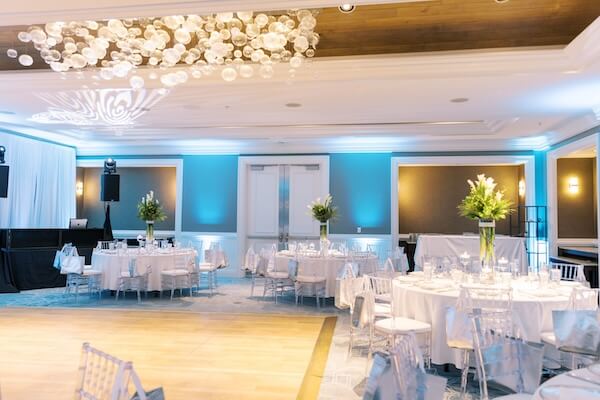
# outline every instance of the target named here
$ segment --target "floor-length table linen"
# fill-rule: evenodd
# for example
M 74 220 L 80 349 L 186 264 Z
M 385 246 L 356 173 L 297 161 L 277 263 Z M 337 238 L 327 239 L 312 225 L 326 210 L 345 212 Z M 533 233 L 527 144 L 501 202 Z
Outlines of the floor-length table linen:
M 466 252 L 472 257 L 479 257 L 480 245 L 480 240 L 478 235 L 435 235 L 423 234 L 418 237 L 414 258 L 415 266 L 415 270 L 422 270 L 422 256 L 439 257 L 445 257 L 452 256 L 457 257 Z M 505 236 L 498 235 L 495 239 L 495 252 L 497 259 L 504 258 L 510 261 L 515 259 L 519 261 L 522 273 L 526 273 L 528 264 L 524 238 Z
M 161 281 L 161 272 L 165 270 L 170 270 L 174 269 L 176 265 L 185 265 L 185 260 L 191 257 L 196 258 L 196 251 L 193 249 L 155 249 L 151 251 L 143 249 L 109 250 L 95 250 L 92 256 L 92 268 L 103 272 L 102 288 L 108 290 L 117 290 L 119 282 L 121 271 L 128 271 L 129 261 L 135 259 L 136 269 L 139 274 L 145 273 L 146 267 L 151 266 L 151 272 L 148 282 L 148 290 L 153 291 L 162 290 Z
M 357 262 L 360 274 L 371 274 L 376 272 L 378 265 L 378 259 L 374 254 L 368 257 L 358 258 L 352 258 L 344 255 L 336 256 L 323 256 L 317 255 L 313 256 L 297 255 L 281 252 L 276 254 L 275 259 L 275 271 L 287 271 L 289 261 L 293 259 L 298 260 L 298 269 L 303 275 L 318 276 L 322 276 L 326 278 L 326 282 L 325 297 L 335 297 L 336 285 L 336 279 L 343 269 L 345 264 L 349 262 Z
M 449 347 L 446 342 L 446 309 L 455 306 L 459 295 L 459 288 L 453 288 L 453 282 L 449 280 L 439 282 L 439 289 L 424 289 L 414 284 L 393 280 L 393 311 L 396 316 L 411 318 L 431 324 L 433 333 L 432 338 L 432 362 L 436 364 L 453 364 L 459 367 L 462 356 L 460 352 Z M 553 331 L 552 318 L 552 310 L 562 310 L 567 307 L 569 299 L 567 288 L 558 295 L 550 297 L 537 297 L 517 291 L 513 292 L 513 320 L 524 339 L 540 343 L 542 331 Z

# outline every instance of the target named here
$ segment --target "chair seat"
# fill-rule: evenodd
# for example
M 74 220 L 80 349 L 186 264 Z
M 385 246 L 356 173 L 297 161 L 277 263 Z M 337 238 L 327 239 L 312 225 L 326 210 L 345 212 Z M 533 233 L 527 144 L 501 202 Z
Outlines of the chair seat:
M 299 276 L 301 275 L 297 276 L 296 281 L 299 283 L 323 283 L 327 282 L 325 277 L 315 276 Z
M 380 303 L 375 303 L 374 312 L 375 316 L 380 317 L 380 316 L 384 316 L 391 317 L 391 306 L 390 304 Z
M 181 276 L 188 275 L 189 273 L 189 271 L 181 269 L 176 269 L 172 270 L 163 270 L 161 273 L 161 275 L 172 276 Z
M 269 272 L 267 273 L 267 277 L 273 279 L 285 279 L 289 278 L 289 274 L 286 272 L 280 272 L 272 271 L 274 272 Z
M 392 298 L 391 294 L 387 293 L 389 294 L 377 294 L 374 296 L 376 300 L 387 303 L 391 303 L 392 302 Z
M 87 276 L 93 276 L 102 275 L 102 271 L 95 270 L 91 269 L 85 269 L 82 274 L 82 275 Z
M 199 263 L 198 268 L 199 271 L 204 272 L 212 272 L 217 270 L 218 268 L 218 267 L 210 263 Z
M 122 279 L 123 278 L 138 278 L 142 276 L 143 275 L 136 275 L 132 276 L 128 273 L 130 272 L 122 271 L 120 275 Z
M 541 337 L 541 341 L 544 343 L 552 345 L 556 345 L 556 338 L 554 332 L 542 332 Z
M 412 319 L 399 317 L 395 317 L 393 318 L 387 318 L 375 322 L 375 329 L 386 334 L 390 335 L 407 333 L 411 332 L 416 333 L 423 333 L 430 332 L 432 328 L 430 324 Z

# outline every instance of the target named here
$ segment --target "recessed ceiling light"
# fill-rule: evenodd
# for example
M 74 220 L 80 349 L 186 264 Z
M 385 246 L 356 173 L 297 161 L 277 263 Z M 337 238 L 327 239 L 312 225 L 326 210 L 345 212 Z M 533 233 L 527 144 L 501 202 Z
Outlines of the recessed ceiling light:
M 449 100 L 453 103 L 464 103 L 469 101 L 469 99 L 468 98 L 464 98 L 460 97 L 462 98 L 456 98 Z
M 495 0 L 496 3 L 501 4 L 506 3 L 510 0 Z
M 286 107 L 291 108 L 297 108 L 302 107 L 302 104 L 293 102 L 285 104 Z
M 339 10 L 343 13 L 352 13 L 354 10 L 355 12 L 356 7 L 355 5 L 347 3 L 346 3 L 339 6 Z

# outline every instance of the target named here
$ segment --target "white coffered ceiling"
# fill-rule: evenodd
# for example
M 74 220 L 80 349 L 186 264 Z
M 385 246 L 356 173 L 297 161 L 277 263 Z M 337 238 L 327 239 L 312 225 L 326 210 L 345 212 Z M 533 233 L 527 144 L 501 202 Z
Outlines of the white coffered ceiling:
M 16 71 L 0 73 L 0 128 L 76 146 L 80 154 L 158 154 L 379 151 L 521 150 L 540 149 L 600 124 L 600 18 L 566 48 L 541 48 L 317 59 L 290 80 L 284 68 L 271 80 L 256 78 L 228 83 L 216 76 L 186 82 L 156 101 L 144 103 L 136 97 L 135 116 L 127 126 L 110 126 L 93 114 L 82 126 L 65 123 L 43 124 L 32 120 L 33 115 L 51 111 L 53 97 L 81 99 L 76 93 L 95 91 L 96 106 L 118 118 L 122 117 L 106 98 L 114 97 L 114 90 L 129 88 L 126 80 L 101 81 L 93 79 L 94 71 L 62 75 L 49 71 Z M 32 20 L 54 8 L 79 16 L 86 11 L 80 0 L 57 0 L 46 8 L 42 2 L 16 2 L 0 11 L 0 25 L 10 16 Z M 102 2 L 110 9 L 140 10 L 138 0 L 116 1 Z M 148 78 L 149 70 L 137 72 L 146 78 L 147 93 L 161 86 Z M 275 8 L 282 1 L 255 1 L 256 7 Z M 306 0 L 293 3 L 312 5 L 332 5 L 329 1 Z M 240 1 L 222 1 L 221 7 L 238 8 Z M 194 3 L 215 8 L 216 2 L 200 1 Z M 146 4 L 159 6 L 165 2 L 157 0 Z M 69 106 L 74 109 L 83 106 L 75 102 Z M 97 7 L 88 12 L 95 18 Z M 185 9 L 187 3 L 179 2 L 180 8 Z M 461 103 L 451 99 L 469 99 Z

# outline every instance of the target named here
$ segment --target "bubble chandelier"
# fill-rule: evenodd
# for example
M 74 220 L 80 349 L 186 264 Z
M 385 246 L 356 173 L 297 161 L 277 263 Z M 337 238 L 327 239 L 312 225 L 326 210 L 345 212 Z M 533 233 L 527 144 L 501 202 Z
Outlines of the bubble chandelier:
M 33 25 L 26 31 L 18 33 L 18 39 L 24 43 L 32 42 L 42 58 L 54 71 L 63 72 L 97 66 L 101 78 L 108 80 L 115 78 L 128 78 L 132 88 L 137 89 L 144 87 L 144 78 L 131 73 L 137 68 L 145 65 L 158 68 L 149 75 L 149 79 L 159 79 L 163 86 L 170 87 L 186 82 L 190 75 L 196 79 L 211 74 L 218 68 L 224 81 L 235 81 L 238 77 L 249 78 L 256 74 L 267 79 L 274 75 L 274 64 L 288 63 L 291 75 L 315 54 L 315 49 L 319 41 L 319 34 L 315 32 L 317 11 L 304 9 L 277 13 L 255 13 L 251 11 L 222 13 L 206 16 L 193 15 L 95 21 L 51 22 L 42 27 Z M 24 54 L 17 59 L 23 66 L 29 66 L 34 62 L 30 55 Z M 189 71 L 178 69 L 175 73 L 169 68 L 188 64 Z M 6 53 L 15 59 L 18 53 L 12 48 Z

